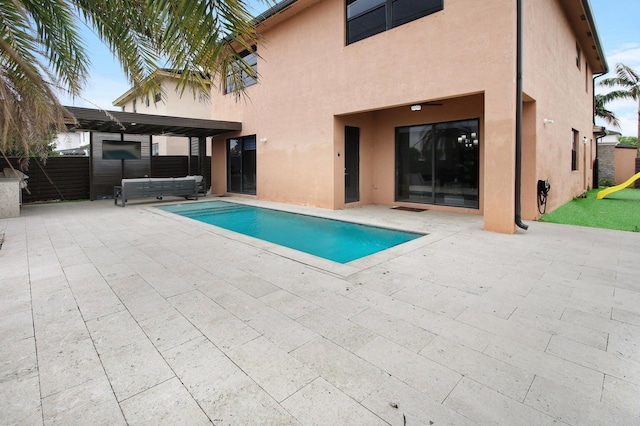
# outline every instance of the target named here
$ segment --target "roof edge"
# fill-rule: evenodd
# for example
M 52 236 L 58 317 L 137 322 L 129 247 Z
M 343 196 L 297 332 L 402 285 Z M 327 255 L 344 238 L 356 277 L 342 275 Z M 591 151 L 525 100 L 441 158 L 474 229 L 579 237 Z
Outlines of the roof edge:
M 256 17 L 255 17 L 253 21 L 256 26 L 260 24 L 273 16 L 278 14 L 282 12 L 298 1 L 299 0 L 283 0 Z
M 592 29 L 593 39 L 599 56 L 603 65 L 603 70 L 602 74 L 605 74 L 609 72 L 609 68 L 604 49 L 603 48 L 598 28 L 595 19 L 591 4 L 589 0 L 581 0 L 583 7 L 585 11 L 585 16 L 587 20 L 589 25 Z

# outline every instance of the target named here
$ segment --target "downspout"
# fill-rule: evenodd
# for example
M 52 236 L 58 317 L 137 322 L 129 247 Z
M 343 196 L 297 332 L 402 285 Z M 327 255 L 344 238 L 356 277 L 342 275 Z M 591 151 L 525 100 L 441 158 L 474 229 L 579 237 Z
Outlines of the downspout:
M 523 31 L 522 24 L 522 0 L 517 0 L 517 66 L 516 95 L 516 145 L 515 153 L 516 157 L 515 166 L 515 224 L 520 228 L 524 230 L 528 230 L 528 225 L 524 224 L 521 219 L 521 200 L 522 170 L 522 132 L 523 110 L 523 86 L 522 82 L 523 64 L 522 52 L 523 48 L 522 43 L 522 35 Z

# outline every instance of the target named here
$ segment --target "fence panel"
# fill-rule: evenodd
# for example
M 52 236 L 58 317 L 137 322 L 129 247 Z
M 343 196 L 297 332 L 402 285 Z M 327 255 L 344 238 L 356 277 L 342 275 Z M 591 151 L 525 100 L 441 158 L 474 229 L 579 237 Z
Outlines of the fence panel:
M 23 172 L 28 175 L 28 192 L 23 190 L 23 202 L 49 201 L 56 200 L 76 200 L 89 199 L 89 157 L 80 157 L 63 156 L 59 157 L 49 157 L 45 163 L 36 158 L 31 158 L 29 162 L 29 168 Z M 19 170 L 17 158 L 8 158 L 15 169 Z M 0 159 L 0 170 L 8 166 L 4 159 Z
M 188 173 L 188 156 L 151 156 L 151 177 L 175 177 L 186 176 Z
M 23 172 L 29 176 L 28 183 L 29 193 L 23 189 L 23 203 L 59 200 L 77 200 L 90 199 L 90 157 L 59 156 L 61 157 L 49 157 L 44 163 L 34 157 L 30 159 L 28 169 Z M 186 176 L 189 171 L 189 156 L 153 156 L 151 160 L 151 177 L 175 177 Z M 201 171 L 208 189 L 210 177 L 211 157 L 207 157 L 205 163 L 205 170 Z M 20 170 L 18 158 L 9 157 L 10 162 L 16 170 Z M 106 188 L 104 196 L 110 197 L 113 185 L 109 184 Z M 7 165 L 4 159 L 0 157 L 0 174 Z M 197 157 L 192 162 L 192 170 L 196 170 L 197 164 Z

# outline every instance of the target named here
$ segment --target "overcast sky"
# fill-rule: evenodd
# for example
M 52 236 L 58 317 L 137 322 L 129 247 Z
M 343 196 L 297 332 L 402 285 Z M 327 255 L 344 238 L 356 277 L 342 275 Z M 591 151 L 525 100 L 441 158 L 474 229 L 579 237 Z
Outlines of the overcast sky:
M 623 63 L 640 72 L 640 26 L 637 21 L 640 16 L 640 0 L 590 0 L 600 35 L 610 69 L 614 70 L 616 63 Z M 62 97 L 63 104 L 108 109 L 115 109 L 111 103 L 119 96 L 128 90 L 130 86 L 120 68 L 109 51 L 90 31 L 86 31 L 86 44 L 89 48 L 92 62 L 90 78 L 83 93 L 82 98 L 73 100 Z M 633 101 L 619 101 L 606 105 L 619 117 L 621 124 L 621 129 L 611 129 L 619 131 L 624 135 L 637 136 L 638 104 Z M 259 0 L 251 0 L 253 11 L 257 14 L 265 10 L 266 6 Z M 604 89 L 597 88 L 596 92 Z

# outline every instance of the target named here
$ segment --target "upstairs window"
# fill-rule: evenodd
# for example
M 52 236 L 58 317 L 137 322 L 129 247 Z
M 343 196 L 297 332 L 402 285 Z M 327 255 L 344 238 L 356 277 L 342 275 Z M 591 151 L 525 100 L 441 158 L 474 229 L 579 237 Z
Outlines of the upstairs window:
M 433 13 L 443 10 L 443 0 L 347 0 L 347 44 L 350 44 Z
M 581 69 L 581 50 L 578 44 L 576 42 L 576 65 L 578 69 Z
M 258 74 L 257 69 L 257 59 L 256 48 L 254 45 L 251 52 L 247 50 L 244 51 L 239 54 L 246 65 L 238 63 L 233 65 L 235 67 L 234 71 L 229 73 L 227 76 L 225 88 L 225 93 L 230 93 L 236 91 L 236 83 L 239 82 L 238 79 L 242 82 L 243 87 L 248 87 L 257 84 L 257 78 Z
M 571 170 L 576 172 L 577 168 L 577 157 L 579 142 L 579 133 L 576 129 L 572 129 L 572 140 L 571 149 L 572 147 L 571 156 Z

